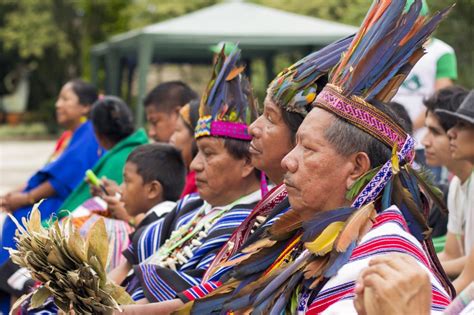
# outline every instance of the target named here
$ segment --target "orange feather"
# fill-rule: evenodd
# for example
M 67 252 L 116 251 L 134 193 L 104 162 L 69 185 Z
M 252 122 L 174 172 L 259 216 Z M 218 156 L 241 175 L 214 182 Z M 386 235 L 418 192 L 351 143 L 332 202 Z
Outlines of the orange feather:
M 342 230 L 336 242 L 335 247 L 338 252 L 344 252 L 352 242 L 356 240 L 360 240 L 365 233 L 372 227 L 372 223 L 375 218 L 377 214 L 373 203 L 369 203 L 358 210 L 347 220 L 345 225 Z
M 304 278 L 307 279 L 318 277 L 322 274 L 323 270 L 323 268 L 328 264 L 330 254 L 322 257 L 318 257 L 314 260 L 309 263 L 305 268 L 303 272 L 304 274 Z
M 272 239 L 287 236 L 287 234 L 301 227 L 302 225 L 302 221 L 300 216 L 297 212 L 292 209 L 290 209 L 277 220 L 273 224 L 270 229 L 270 234 L 273 236 Z
M 242 73 L 245 68 L 245 66 L 241 65 L 243 66 L 236 67 L 232 69 L 226 78 L 226 81 L 230 81 L 232 80 L 240 74 Z

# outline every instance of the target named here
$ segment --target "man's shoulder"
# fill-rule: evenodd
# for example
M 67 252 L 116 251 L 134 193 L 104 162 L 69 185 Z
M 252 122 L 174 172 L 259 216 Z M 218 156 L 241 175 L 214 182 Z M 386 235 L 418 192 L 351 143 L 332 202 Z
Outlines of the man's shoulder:
M 408 254 L 427 266 L 431 266 L 429 260 L 425 253 L 421 244 L 409 231 L 408 225 L 401 212 L 396 206 L 392 206 L 378 213 L 373 226 L 369 232 L 363 237 L 358 245 L 354 250 L 351 257 L 351 261 L 368 258 L 372 256 L 390 252 L 400 252 Z
M 180 211 L 184 209 L 189 209 L 193 210 L 194 208 L 199 206 L 203 204 L 203 200 L 202 200 L 197 192 L 195 192 L 184 196 L 184 197 L 179 200 L 178 200 L 176 208 Z

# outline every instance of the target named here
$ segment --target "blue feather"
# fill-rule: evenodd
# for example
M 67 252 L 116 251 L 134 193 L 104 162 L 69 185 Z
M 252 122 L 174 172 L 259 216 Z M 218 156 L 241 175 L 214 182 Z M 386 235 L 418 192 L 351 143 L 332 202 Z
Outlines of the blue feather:
M 418 241 L 423 242 L 424 238 L 423 231 L 413 215 L 404 204 L 403 204 L 399 206 L 399 207 L 407 223 L 410 232 Z
M 413 176 L 404 171 L 401 171 L 399 175 L 403 186 L 407 188 L 416 204 L 421 208 L 422 208 L 422 202 L 420 196 L 420 191 L 417 184 L 416 178 Z
M 208 314 L 219 313 L 222 308 L 223 303 L 227 300 L 230 295 L 231 294 L 223 294 L 225 295 L 220 295 L 216 297 L 207 298 L 201 299 L 196 300 L 192 308 L 191 313 L 193 315 Z
M 238 279 L 244 279 L 250 275 L 266 270 L 277 258 L 283 250 L 287 245 L 287 242 L 278 242 L 273 246 L 262 250 L 251 257 L 244 263 L 238 265 L 232 270 L 225 275 L 227 279 L 231 277 Z
M 325 271 L 323 275 L 324 275 L 325 278 L 330 278 L 336 275 L 340 268 L 348 262 L 352 254 L 352 253 L 356 246 L 356 241 L 353 241 L 349 246 L 345 252 L 341 253 L 334 251 L 330 254 L 333 255 L 337 255 L 337 256 L 333 262 L 330 261 L 329 266 Z
M 280 295 L 274 305 L 270 311 L 270 315 L 279 315 L 284 314 L 284 311 L 288 302 L 285 296 L 286 295 Z
M 244 308 L 250 305 L 251 303 L 250 297 L 251 295 L 250 293 L 243 296 L 233 298 L 228 302 L 225 303 L 222 308 L 222 311 L 226 311 L 237 310 Z
M 393 181 L 391 180 L 389 180 L 386 185 L 383 191 L 382 200 L 382 209 L 386 209 L 390 207 L 392 203 L 391 197 L 392 195 Z
M 305 221 L 302 226 L 304 231 L 302 237 L 302 242 L 312 241 L 317 236 L 331 223 L 337 221 L 345 221 L 357 208 L 341 208 L 329 211 L 325 211 L 317 214 L 314 218 L 309 221 Z
M 257 305 L 267 298 L 279 288 L 283 284 L 300 268 L 302 263 L 311 255 L 309 251 L 305 251 L 297 257 L 298 258 L 285 268 L 283 272 L 277 275 L 262 291 L 258 294 L 253 302 Z

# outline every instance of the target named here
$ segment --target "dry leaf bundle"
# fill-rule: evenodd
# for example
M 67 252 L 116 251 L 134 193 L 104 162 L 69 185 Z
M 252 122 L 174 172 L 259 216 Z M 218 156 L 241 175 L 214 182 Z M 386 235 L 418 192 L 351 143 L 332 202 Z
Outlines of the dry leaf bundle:
M 36 308 L 44 304 L 48 297 L 53 297 L 56 304 L 60 309 L 67 313 L 72 309 L 77 314 L 111 314 L 115 310 L 120 310 L 119 305 L 133 304 L 133 300 L 123 288 L 107 280 L 106 268 L 108 253 L 108 241 L 104 221 L 99 219 L 92 227 L 85 241 L 68 218 L 61 224 L 57 222 L 47 229 L 42 226 L 40 212 L 36 203 L 28 219 L 22 218 L 24 228 L 11 216 L 18 228 L 16 235 L 17 249 L 9 249 L 10 255 L 13 261 L 20 266 L 28 269 L 33 279 L 41 282 L 42 286 L 33 292 L 19 299 L 13 309 L 19 306 L 22 302 L 31 297 L 30 309 Z

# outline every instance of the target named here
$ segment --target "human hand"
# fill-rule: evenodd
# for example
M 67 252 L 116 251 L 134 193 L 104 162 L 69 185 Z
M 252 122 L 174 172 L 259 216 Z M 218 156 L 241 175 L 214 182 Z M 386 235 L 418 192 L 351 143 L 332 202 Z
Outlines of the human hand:
M 356 283 L 354 305 L 359 315 L 365 315 L 386 314 L 390 315 L 401 314 L 430 314 L 431 306 L 431 284 L 429 275 L 419 264 L 414 258 L 405 254 L 394 254 L 396 253 L 373 258 L 369 263 L 368 267 L 362 271 Z
M 0 199 L 0 212 L 7 212 L 5 197 L 7 196 L 1 196 Z
M 121 201 L 119 196 L 102 196 L 103 200 L 106 201 L 108 210 L 114 218 L 128 222 L 132 217 L 127 213 L 124 202 Z
M 3 199 L 1 203 L 2 210 L 11 213 L 23 206 L 29 205 L 30 203 L 29 201 L 30 199 L 27 193 L 19 192 L 11 192 L 6 195 Z
M 106 178 L 107 177 L 102 177 L 101 180 L 102 184 L 106 190 L 109 196 L 115 196 L 117 193 L 121 195 L 122 191 L 119 185 L 114 181 Z
M 91 182 L 86 178 L 85 180 L 88 184 L 89 185 L 89 189 L 91 196 L 96 197 L 103 197 L 101 196 L 105 195 L 101 188 L 95 185 L 91 184 Z

